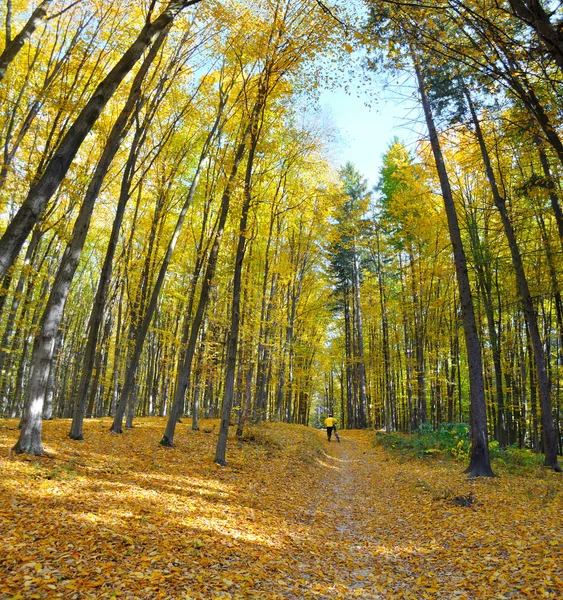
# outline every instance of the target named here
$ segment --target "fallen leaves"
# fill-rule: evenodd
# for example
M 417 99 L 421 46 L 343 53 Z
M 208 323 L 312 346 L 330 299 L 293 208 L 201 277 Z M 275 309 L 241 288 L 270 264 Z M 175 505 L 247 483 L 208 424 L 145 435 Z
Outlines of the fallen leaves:
M 136 428 L 120 436 L 108 434 L 106 420 L 88 420 L 85 442 L 69 441 L 67 421 L 46 422 L 44 434 L 54 458 L 28 460 L 7 454 L 18 432 L 2 428 L 0 516 L 3 537 L 0 558 L 0 598 L 238 599 L 376 598 L 557 598 L 563 593 L 562 570 L 563 534 L 561 530 L 563 489 L 559 475 L 546 470 L 534 479 L 510 476 L 492 480 L 466 480 L 455 463 L 399 462 L 371 444 L 371 432 L 342 432 L 343 444 L 326 444 L 321 433 L 298 426 L 267 424 L 253 431 L 246 442 L 231 441 L 228 467 L 218 468 L 213 462 L 214 436 L 191 431 L 188 423 L 180 424 L 177 447 L 168 450 L 158 445 L 164 420 L 143 418 Z

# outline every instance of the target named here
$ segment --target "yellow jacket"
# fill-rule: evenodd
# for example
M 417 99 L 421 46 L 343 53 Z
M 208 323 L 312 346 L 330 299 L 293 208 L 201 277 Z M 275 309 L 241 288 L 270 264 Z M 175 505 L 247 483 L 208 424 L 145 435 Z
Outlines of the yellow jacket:
M 327 417 L 324 422 L 325 427 L 334 427 L 334 425 L 338 423 L 338 420 L 333 417 Z

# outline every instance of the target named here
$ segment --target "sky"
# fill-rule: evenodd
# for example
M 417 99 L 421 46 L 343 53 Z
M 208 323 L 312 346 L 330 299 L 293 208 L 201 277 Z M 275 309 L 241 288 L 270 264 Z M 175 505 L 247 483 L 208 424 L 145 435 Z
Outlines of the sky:
M 393 138 L 397 137 L 410 148 L 414 150 L 422 131 L 417 111 L 412 100 L 405 100 L 385 98 L 382 92 L 359 97 L 347 94 L 344 90 L 324 91 L 320 97 L 320 105 L 323 113 L 338 131 L 340 140 L 336 148 L 335 157 L 338 164 L 343 165 L 350 160 L 356 168 L 368 181 L 370 187 L 377 184 L 383 156 Z

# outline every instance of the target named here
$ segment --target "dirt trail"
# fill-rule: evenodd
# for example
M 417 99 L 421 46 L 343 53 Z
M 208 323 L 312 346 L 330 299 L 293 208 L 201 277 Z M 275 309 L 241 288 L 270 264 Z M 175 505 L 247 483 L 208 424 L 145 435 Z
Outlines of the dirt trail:
M 392 598 L 423 599 L 561 598 L 563 594 L 562 536 L 557 524 L 563 515 L 561 496 L 542 499 L 525 480 L 483 479 L 469 481 L 461 472 L 460 464 L 416 461 L 401 462 L 371 444 L 373 432 L 342 432 L 342 443 L 327 443 L 327 455 L 321 462 L 326 476 L 320 485 L 313 489 L 306 530 L 295 536 L 291 549 L 296 571 L 286 590 L 277 588 L 281 598 L 361 598 L 374 600 Z M 475 500 L 470 506 L 459 506 L 458 500 Z
M 265 424 L 244 442 L 230 441 L 227 468 L 213 464 L 214 436 L 191 431 L 189 422 L 181 423 L 176 448 L 166 449 L 158 445 L 165 419 L 140 419 L 135 429 L 117 437 L 108 434 L 110 419 L 88 421 L 86 441 L 78 444 L 68 439 L 69 421 L 45 422 L 45 437 L 53 456 L 40 459 L 8 454 L 17 437 L 17 421 L 4 422 L 0 434 L 0 600 L 52 599 L 77 600 L 207 600 L 410 599 L 414 600 L 563 598 L 563 481 L 560 475 L 544 469 L 526 477 L 508 474 L 494 479 L 467 480 L 458 463 L 438 459 L 401 461 L 373 443 L 373 431 L 342 431 L 342 443 L 327 443 L 322 433 L 301 426 Z M 472 497 L 469 506 L 457 505 L 456 499 Z

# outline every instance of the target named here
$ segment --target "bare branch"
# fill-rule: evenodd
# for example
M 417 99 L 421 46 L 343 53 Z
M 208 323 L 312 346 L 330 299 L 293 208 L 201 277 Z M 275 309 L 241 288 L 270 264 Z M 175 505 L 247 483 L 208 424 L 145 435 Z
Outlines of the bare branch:
M 328 15 L 332 18 L 347 30 L 348 28 L 347 24 L 340 19 L 340 18 L 335 15 L 331 8 L 330 8 L 321 0 L 316 0 L 316 2 L 323 12 Z

